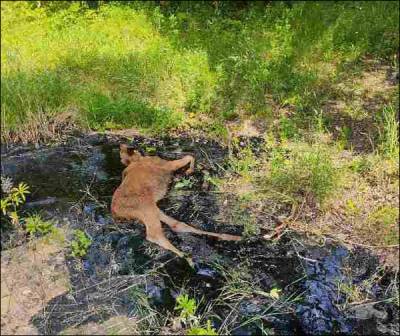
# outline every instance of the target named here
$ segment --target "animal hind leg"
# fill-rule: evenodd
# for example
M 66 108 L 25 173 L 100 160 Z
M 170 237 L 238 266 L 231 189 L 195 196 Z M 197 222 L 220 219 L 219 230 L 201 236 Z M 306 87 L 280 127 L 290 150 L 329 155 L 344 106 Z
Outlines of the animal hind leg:
M 146 239 L 149 241 L 159 245 L 160 246 L 175 253 L 180 257 L 184 257 L 184 253 L 178 249 L 166 238 L 164 233 L 162 229 L 159 215 L 157 207 L 153 209 L 149 210 L 141 213 L 139 218 L 145 224 L 146 228 Z
M 242 237 L 228 234 L 223 234 L 210 232 L 197 229 L 185 223 L 179 221 L 167 215 L 159 209 L 160 219 L 160 220 L 168 225 L 173 231 L 178 232 L 191 232 L 191 233 L 207 235 L 215 237 L 222 240 L 229 240 L 238 241 L 242 239 L 240 238 Z

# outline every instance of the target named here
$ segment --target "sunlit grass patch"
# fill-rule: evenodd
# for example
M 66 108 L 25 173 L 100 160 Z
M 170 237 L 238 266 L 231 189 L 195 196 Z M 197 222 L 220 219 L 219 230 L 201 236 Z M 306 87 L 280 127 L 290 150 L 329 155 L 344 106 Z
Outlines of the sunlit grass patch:
M 38 9 L 33 10 L 25 3 L 1 6 L 4 18 L 2 51 L 2 115 L 3 137 L 8 141 L 12 132 L 23 133 L 30 124 L 38 123 L 39 115 L 41 123 L 48 124 L 59 114 L 69 109 L 74 120 L 81 122 L 81 126 L 95 129 L 129 127 L 137 127 L 152 131 L 167 130 L 181 123 L 185 111 L 207 113 L 215 96 L 216 75 L 209 68 L 207 53 L 200 50 L 175 50 L 168 38 L 160 35 L 143 11 L 114 6 L 104 6 L 97 12 L 81 9 L 78 4 L 53 13 Z M 108 96 L 108 101 L 101 100 L 98 96 Z M 100 108 L 98 103 L 105 103 L 105 107 Z M 14 20 L 17 13 L 21 16 Z
M 144 102 L 157 109 L 167 109 L 181 113 L 208 114 L 215 123 L 205 128 L 221 136 L 224 132 L 223 121 L 268 111 L 268 118 L 272 118 L 276 106 L 290 106 L 300 120 L 333 96 L 331 82 L 340 81 L 359 64 L 360 59 L 367 54 L 380 58 L 390 58 L 398 46 L 398 3 L 394 2 L 348 4 L 344 3 L 295 3 L 292 7 L 280 2 L 269 4 L 248 4 L 248 8 L 235 14 L 235 5 L 222 3 L 217 12 L 211 4 L 181 3 L 173 8 L 169 5 L 165 11 L 149 3 L 109 4 L 104 3 L 95 11 L 77 3 L 47 4 L 38 8 L 37 3 L 5 2 L 2 6 L 2 115 L 4 138 L 9 139 L 10 132 L 24 132 L 26 124 L 39 119 L 36 115 L 41 114 L 40 122 L 49 123 L 54 116 L 69 110 L 74 117 L 82 117 L 89 102 L 76 99 L 84 92 L 98 92 L 114 99 L 121 98 Z M 297 123 L 292 127 L 289 120 L 282 119 L 282 137 L 293 138 L 299 133 Z M 170 126 L 161 121 L 155 126 Z
M 101 94 L 93 94 L 85 100 L 86 106 L 83 116 L 88 127 L 95 130 L 100 130 L 116 128 L 126 128 L 134 126 L 144 129 L 149 129 L 153 131 L 163 131 L 178 125 L 182 119 L 182 115 L 166 108 L 156 108 L 142 102 L 129 99 L 124 97 L 113 99 Z
M 397 247 L 399 238 L 398 213 L 399 186 L 398 173 L 398 164 L 390 159 L 386 159 L 378 154 L 350 156 L 341 160 L 341 181 L 338 192 L 327 202 L 316 222 L 309 225 L 305 225 L 308 229 L 349 244 L 359 245 L 369 247 Z M 394 251 L 385 250 L 385 255 L 390 255 Z
M 274 148 L 268 163 L 268 170 L 262 180 L 266 188 L 272 188 L 296 201 L 302 200 L 302 198 L 311 198 L 318 202 L 322 202 L 336 189 L 338 175 L 336 170 L 328 148 L 316 146 L 304 145 L 306 146 L 298 146 L 291 150 L 286 150 L 281 147 Z
M 399 161 L 399 127 L 398 102 L 397 107 L 392 105 L 384 106 L 381 112 L 378 116 L 379 120 L 380 140 L 379 148 L 382 153 L 386 156 L 395 160 Z
M 377 236 L 378 240 L 382 241 L 383 244 L 388 245 L 395 245 L 399 243 L 399 211 L 398 207 L 388 206 L 384 205 L 370 212 L 368 216 L 366 225 L 364 231 L 365 229 L 367 235 L 371 234 Z

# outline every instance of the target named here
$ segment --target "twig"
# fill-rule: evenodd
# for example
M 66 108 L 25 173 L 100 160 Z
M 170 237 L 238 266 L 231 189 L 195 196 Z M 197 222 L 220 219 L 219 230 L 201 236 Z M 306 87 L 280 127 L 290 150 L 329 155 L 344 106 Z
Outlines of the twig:
M 294 249 L 296 253 L 299 258 L 304 260 L 316 263 L 318 262 L 317 260 L 301 256 L 298 251 L 294 243 L 293 245 L 293 242 L 291 242 Z
M 389 298 L 387 299 L 382 300 L 378 301 L 366 302 L 364 302 L 368 300 L 366 300 L 359 302 L 350 303 L 349 305 L 354 305 L 361 306 L 375 304 L 385 302 L 390 302 L 395 300 L 395 298 Z

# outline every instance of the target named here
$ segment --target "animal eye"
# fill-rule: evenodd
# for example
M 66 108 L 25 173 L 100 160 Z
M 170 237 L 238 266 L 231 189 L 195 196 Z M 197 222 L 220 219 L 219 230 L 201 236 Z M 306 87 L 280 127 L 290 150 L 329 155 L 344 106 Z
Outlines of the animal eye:
M 127 152 L 129 156 L 133 155 L 135 151 L 134 148 L 129 148 L 128 147 Z

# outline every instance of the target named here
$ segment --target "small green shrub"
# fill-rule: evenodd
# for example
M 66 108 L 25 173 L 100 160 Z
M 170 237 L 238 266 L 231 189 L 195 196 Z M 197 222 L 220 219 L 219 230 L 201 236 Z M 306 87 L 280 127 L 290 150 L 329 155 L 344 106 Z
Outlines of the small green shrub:
M 294 200 L 307 196 L 312 196 L 316 201 L 323 202 L 328 195 L 335 189 L 337 182 L 337 175 L 331 158 L 326 149 L 322 147 L 313 147 L 307 146 L 303 147 L 298 147 L 286 154 L 280 147 L 273 150 L 271 159 L 269 163 L 269 170 L 263 181 L 281 193 L 290 197 Z
M 279 121 L 279 134 L 281 139 L 292 139 L 297 137 L 298 135 L 298 128 L 295 123 L 294 120 L 286 117 L 282 117 Z
M 78 229 L 74 231 L 75 238 L 71 243 L 71 247 L 72 251 L 71 255 L 74 257 L 82 257 L 86 255 L 89 247 L 90 247 L 91 243 L 92 243 L 90 238 L 82 231 Z
M 195 300 L 190 298 L 187 294 L 182 294 L 177 297 L 176 302 L 176 307 L 173 309 L 180 311 L 180 315 L 183 319 L 187 319 L 194 316 L 197 308 L 196 302 Z
M 211 321 L 207 321 L 207 327 L 202 327 L 199 322 L 199 318 L 195 314 L 197 309 L 197 305 L 195 299 L 189 298 L 188 294 L 180 294 L 176 300 L 176 305 L 174 309 L 180 311 L 180 318 L 185 324 L 189 326 L 187 333 L 189 335 L 217 335 L 216 331 L 211 327 Z
M 14 225 L 19 226 L 19 216 L 17 212 L 18 207 L 26 201 L 26 195 L 30 193 L 28 185 L 23 182 L 19 183 L 18 187 L 12 187 L 13 183 L 11 179 L 6 177 L 1 176 L 2 191 L 6 196 L 0 200 L 1 210 L 3 215 L 10 219 Z
M 35 215 L 30 217 L 25 218 L 26 231 L 32 236 L 39 234 L 40 235 L 44 235 L 52 232 L 56 229 L 55 228 L 53 223 L 49 221 L 44 221 L 39 215 Z
M 210 322 L 208 319 L 206 328 L 200 327 L 193 327 L 188 330 L 187 334 L 190 335 L 218 335 L 214 328 L 211 325 L 211 320 Z

